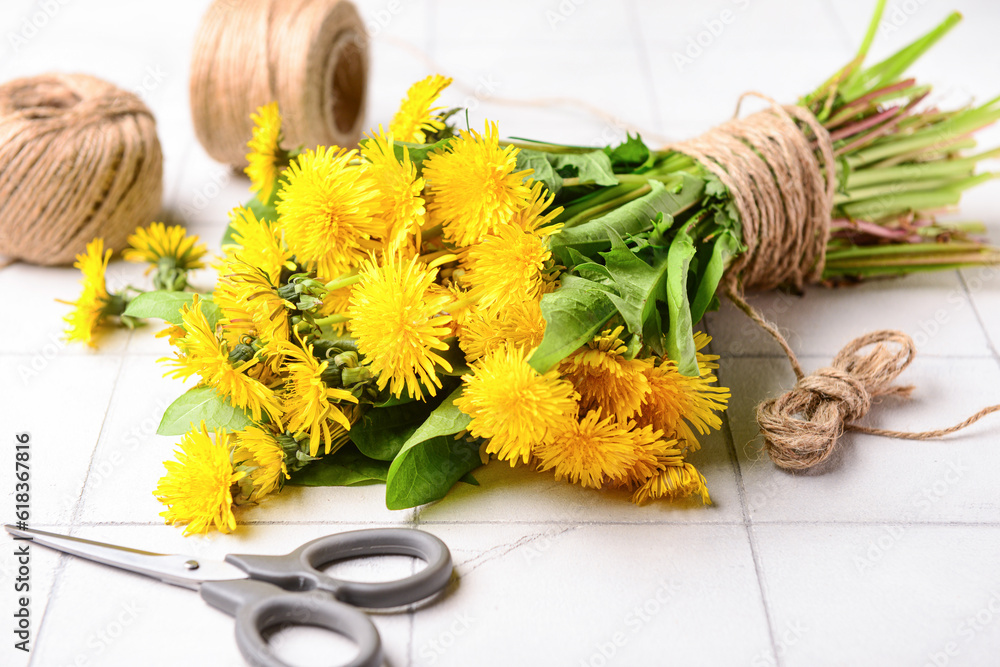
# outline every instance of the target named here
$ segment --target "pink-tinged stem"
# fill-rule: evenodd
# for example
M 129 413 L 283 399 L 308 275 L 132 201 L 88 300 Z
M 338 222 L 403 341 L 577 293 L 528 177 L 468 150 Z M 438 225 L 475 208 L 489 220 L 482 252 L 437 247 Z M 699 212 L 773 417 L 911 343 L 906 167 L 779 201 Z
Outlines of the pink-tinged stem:
M 894 106 L 861 120 L 845 126 L 835 131 L 830 133 L 830 138 L 834 141 L 857 134 L 879 124 L 900 112 L 902 107 Z
M 836 234 L 842 233 L 846 235 L 851 235 L 866 234 L 871 236 L 893 240 L 907 240 L 913 237 L 910 230 L 902 227 L 898 228 L 888 228 L 871 222 L 860 220 L 836 219 L 831 222 L 831 231 Z
M 902 120 L 908 117 L 910 112 L 926 95 L 926 93 L 914 99 L 893 117 L 867 135 L 859 137 L 834 152 L 834 156 L 839 156 L 865 145 L 884 135 L 888 134 L 896 128 Z
M 854 115 L 862 111 L 868 104 L 872 100 L 890 93 L 912 87 L 915 83 L 915 79 L 911 78 L 869 93 L 847 104 L 840 110 L 836 116 L 827 127 L 828 130 L 834 129 L 850 119 Z

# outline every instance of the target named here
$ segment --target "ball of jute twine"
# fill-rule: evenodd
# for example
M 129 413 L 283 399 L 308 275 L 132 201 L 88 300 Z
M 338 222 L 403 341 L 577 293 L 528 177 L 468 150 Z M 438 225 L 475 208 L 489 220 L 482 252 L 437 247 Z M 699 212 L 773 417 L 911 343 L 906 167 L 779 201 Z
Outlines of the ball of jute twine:
M 286 146 L 321 145 L 353 146 L 360 139 L 364 117 L 368 67 L 368 38 L 356 7 L 347 0 L 216 0 L 204 15 L 196 36 L 190 75 L 190 97 L 193 122 L 199 141 L 212 158 L 239 168 L 245 166 L 246 144 L 253 128 L 250 116 L 258 107 L 276 101 L 281 112 Z
M 9 81 L 0 87 L 0 254 L 37 264 L 54 265 L 70 263 L 94 237 L 104 237 L 106 247 L 119 250 L 126 246 L 126 238 L 137 226 L 151 221 L 160 211 L 162 191 L 162 154 L 152 113 L 137 96 L 100 79 L 80 74 L 48 74 Z
M 891 384 L 912 361 L 917 349 L 910 336 L 895 330 L 876 331 L 854 339 L 838 353 L 831 365 L 807 375 L 781 332 L 743 299 L 743 288 L 771 289 L 785 285 L 797 289 L 822 277 L 835 187 L 835 167 L 831 137 L 810 111 L 798 106 L 781 106 L 758 93 L 747 93 L 768 100 L 770 108 L 743 118 L 734 118 L 695 139 L 674 144 L 669 148 L 693 157 L 726 184 L 740 217 L 745 252 L 729 269 L 722 288 L 733 303 L 776 340 L 788 358 L 798 380 L 794 388 L 757 406 L 756 416 L 767 454 L 777 466 L 791 470 L 806 470 L 830 458 L 845 430 L 900 439 L 930 440 L 958 431 L 1000 409 L 1000 405 L 991 406 L 948 428 L 919 432 L 878 429 L 857 424 L 870 410 L 874 398 L 888 395 L 909 396 L 914 387 Z

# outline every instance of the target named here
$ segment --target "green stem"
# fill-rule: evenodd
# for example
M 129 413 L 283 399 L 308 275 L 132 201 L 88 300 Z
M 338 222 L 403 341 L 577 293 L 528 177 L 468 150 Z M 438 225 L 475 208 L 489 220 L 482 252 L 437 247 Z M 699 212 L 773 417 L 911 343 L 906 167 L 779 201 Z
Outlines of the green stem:
M 569 228 L 580 224 L 600 215 L 601 214 L 631 201 L 651 192 L 652 188 L 647 184 L 637 188 L 628 193 L 606 202 L 587 209 L 569 219 L 564 222 L 564 228 Z
M 1000 147 L 969 157 L 947 160 L 947 159 L 888 167 L 866 169 L 858 171 L 853 171 L 848 175 L 847 188 L 849 192 L 866 187 L 893 181 L 940 178 L 962 174 L 968 175 L 972 173 L 979 162 L 985 159 L 1000 156 Z
M 314 324 L 319 327 L 347 322 L 351 320 L 350 316 L 342 314 L 336 314 L 313 320 Z
M 324 285 L 327 290 L 334 291 L 350 286 L 360 281 L 361 275 L 357 273 L 352 273 L 329 282 Z

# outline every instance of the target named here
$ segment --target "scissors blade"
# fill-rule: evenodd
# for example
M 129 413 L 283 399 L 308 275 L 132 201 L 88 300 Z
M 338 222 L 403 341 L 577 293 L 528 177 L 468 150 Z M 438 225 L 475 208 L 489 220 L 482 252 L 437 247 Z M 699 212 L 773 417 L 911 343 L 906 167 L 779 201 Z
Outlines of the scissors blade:
M 5 530 L 13 536 L 31 540 L 35 543 L 66 553 L 154 578 L 164 582 L 197 591 L 203 582 L 249 578 L 246 572 L 224 561 L 204 560 L 177 554 L 161 554 L 33 529 L 22 529 L 9 525 L 4 525 Z

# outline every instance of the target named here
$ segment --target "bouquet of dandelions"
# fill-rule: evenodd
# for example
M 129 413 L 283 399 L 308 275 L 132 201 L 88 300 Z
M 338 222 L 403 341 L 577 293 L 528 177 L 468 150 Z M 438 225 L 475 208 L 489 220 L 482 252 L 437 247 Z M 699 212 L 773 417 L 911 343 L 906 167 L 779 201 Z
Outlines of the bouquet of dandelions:
M 496 125 L 456 133 L 433 103 L 450 80 L 433 75 L 411 87 L 389 129 L 370 134 L 358 150 L 327 148 L 290 153 L 281 148 L 280 113 L 274 104 L 258 109 L 247 170 L 258 194 L 248 207 L 234 210 L 216 269 L 220 279 L 211 295 L 158 291 L 138 295 L 125 312 L 134 317 L 161 317 L 175 323 L 167 332 L 177 351 L 167 375 L 201 380 L 166 410 L 159 433 L 185 434 L 156 491 L 169 522 L 187 524 L 189 532 L 235 528 L 232 504 L 256 503 L 289 482 L 306 485 L 346 485 L 385 481 L 387 506 L 396 510 L 436 500 L 460 480 L 475 484 L 469 473 L 492 456 L 514 465 L 528 465 L 585 486 L 627 488 L 636 502 L 697 494 L 708 501 L 705 480 L 684 457 L 698 446 L 695 436 L 717 426 L 729 392 L 714 386 L 715 357 L 698 353 L 698 372 L 686 375 L 660 349 L 608 318 L 544 368 L 532 362 L 549 329 L 542 311 L 545 297 L 559 291 L 563 269 L 553 257 L 551 243 L 562 227 L 552 188 L 517 163 L 523 152 L 499 141 Z M 614 178 L 607 154 L 565 160 L 583 173 L 593 161 Z M 637 275 L 648 290 L 661 280 Z M 692 342 L 700 350 L 709 339 L 699 334 Z
M 168 522 L 188 525 L 188 532 L 234 529 L 233 504 L 256 503 L 285 484 L 346 485 L 385 481 L 387 507 L 405 508 L 441 498 L 491 457 L 596 489 L 624 489 L 637 504 L 654 499 L 708 498 L 705 480 L 688 459 L 700 436 L 717 427 L 730 393 L 715 384 L 716 357 L 703 352 L 709 338 L 694 327 L 724 291 L 738 301 L 741 287 L 792 287 L 997 262 L 999 253 L 975 237 L 981 224 L 937 222 L 933 214 L 957 203 L 963 191 L 993 176 L 975 174 L 978 161 L 998 151 L 966 156 L 974 132 L 1000 118 L 1000 100 L 950 112 L 920 106 L 931 89 L 903 76 L 905 69 L 957 22 L 958 15 L 879 64 L 862 67 L 885 4 L 881 2 L 857 57 L 796 106 L 773 107 L 666 150 L 652 151 L 637 137 L 603 149 L 500 140 L 496 124 L 458 132 L 449 122 L 458 110 L 434 106 L 450 80 L 434 75 L 412 86 L 388 130 L 370 134 L 357 149 L 284 150 L 276 105 L 258 110 L 247 170 L 257 197 L 232 213 L 212 295 L 160 290 L 138 295 L 122 311 L 126 317 L 162 317 L 175 325 L 166 331 L 177 350 L 170 374 L 200 382 L 166 410 L 159 433 L 185 436 L 156 492 Z M 147 259 L 168 268 L 186 263 L 168 252 Z

